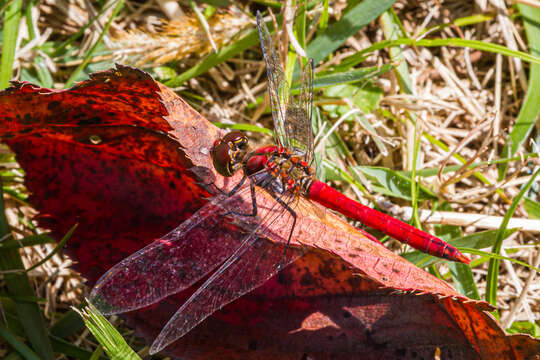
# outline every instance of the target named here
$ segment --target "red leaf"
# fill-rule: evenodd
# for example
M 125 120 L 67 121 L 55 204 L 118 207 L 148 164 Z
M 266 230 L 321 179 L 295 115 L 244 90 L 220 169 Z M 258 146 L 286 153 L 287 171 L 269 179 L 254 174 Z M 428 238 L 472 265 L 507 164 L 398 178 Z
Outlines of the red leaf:
M 16 152 L 18 161 L 26 172 L 26 184 L 32 195 L 30 201 L 41 212 L 40 223 L 61 237 L 76 221 L 80 225 L 68 245 L 68 251 L 78 262 L 76 267 L 92 284 L 109 268 L 123 258 L 179 225 L 205 203 L 206 194 L 189 168 L 212 170 L 208 150 L 221 133 L 172 92 L 142 71 L 118 65 L 116 70 L 102 72 L 68 90 L 50 90 L 19 82 L 0 94 L 0 137 Z M 490 305 L 463 297 L 446 284 L 414 266 L 380 245 L 365 239 L 361 233 L 329 213 L 315 211 L 300 217 L 296 239 L 314 249 L 262 286 L 218 311 L 169 348 L 169 352 L 188 358 L 271 358 L 412 358 L 433 357 L 440 348 L 442 358 L 523 359 L 540 353 L 540 342 L 525 335 L 507 336 L 487 311 Z M 152 340 L 164 324 L 198 285 L 147 308 L 127 314 L 126 318 L 147 340 Z M 315 229 L 340 229 L 351 235 L 346 239 L 337 239 L 330 236 L 312 237 Z M 227 188 L 233 182 L 217 177 L 218 186 Z M 208 246 L 219 239 L 207 237 Z

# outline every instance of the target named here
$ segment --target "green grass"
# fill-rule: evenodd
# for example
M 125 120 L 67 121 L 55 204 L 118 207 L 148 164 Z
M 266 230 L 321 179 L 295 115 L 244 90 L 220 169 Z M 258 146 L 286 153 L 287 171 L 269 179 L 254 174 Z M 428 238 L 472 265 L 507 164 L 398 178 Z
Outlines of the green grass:
M 540 87 L 540 64 L 534 62 L 530 68 L 528 90 L 517 117 L 514 125 L 509 135 L 505 146 L 501 153 L 506 156 L 511 156 L 515 154 L 519 146 L 528 140 L 535 123 L 540 113 L 540 98 L 537 91 Z M 540 17 L 540 8 L 535 8 L 525 5 L 519 4 L 517 6 L 522 15 L 525 31 L 532 56 L 540 57 L 540 27 L 538 24 Z M 507 167 L 504 163 L 500 167 L 500 180 L 504 177 Z
M 0 62 L 0 88 L 2 89 L 7 87 L 13 75 L 12 72 L 15 56 L 16 44 L 19 31 L 19 22 L 21 17 L 22 7 L 22 0 L 16 0 L 6 3 L 2 2 L 2 9 L 5 7 L 3 26 L 2 49 L 2 54 Z
M 13 300 L 18 322 L 19 323 L 32 346 L 34 351 L 30 351 L 29 347 L 16 339 L 16 335 L 6 328 L 2 332 L 2 337 L 7 341 L 20 353 L 22 352 L 32 357 L 44 359 L 53 359 L 53 351 L 47 335 L 44 318 L 37 303 L 23 298 L 34 296 L 34 291 L 25 272 L 19 273 L 4 273 L 4 281 L 6 282 L 7 294 Z M 0 268 L 2 271 L 25 270 L 17 248 L 7 248 L 0 252 Z M 0 190 L 0 237 L 5 238 L 10 237 L 11 230 L 4 214 L 3 194 Z
M 92 304 L 90 304 L 78 313 L 83 319 L 87 327 L 102 346 L 104 350 L 111 360 L 139 360 L 141 359 L 128 345 L 124 339 L 120 334 L 95 308 Z M 100 354 L 100 348 L 98 348 L 95 354 Z

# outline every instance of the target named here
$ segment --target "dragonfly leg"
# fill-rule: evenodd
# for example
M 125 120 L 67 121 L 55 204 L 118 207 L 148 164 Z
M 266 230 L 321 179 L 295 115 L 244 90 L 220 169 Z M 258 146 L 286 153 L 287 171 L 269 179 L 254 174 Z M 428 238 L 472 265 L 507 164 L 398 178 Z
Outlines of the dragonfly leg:
M 291 229 L 287 238 L 287 241 L 280 261 L 278 265 L 278 271 L 282 270 L 283 264 L 284 259 L 290 244 L 295 227 L 296 226 L 297 216 L 296 212 L 284 201 L 275 194 L 270 192 L 271 196 L 290 213 L 293 218 L 293 223 Z
M 241 187 L 244 183 L 248 177 L 247 175 L 244 175 L 240 181 L 234 187 L 229 193 L 226 193 L 219 189 L 222 193 L 229 197 L 235 194 Z M 250 187 L 252 182 L 250 178 Z M 253 189 L 252 189 L 253 191 L 255 190 Z
M 257 207 L 255 189 L 255 185 L 253 179 L 249 178 L 249 182 L 250 190 L 252 205 L 252 209 L 251 213 L 243 213 L 234 211 L 230 211 L 224 214 L 224 216 L 233 215 L 248 217 L 253 217 L 257 216 Z M 240 182 L 226 195 L 223 191 L 221 192 L 227 196 L 231 196 L 234 195 L 245 181 L 248 176 L 244 176 Z
M 248 176 L 244 175 L 241 180 L 237 183 L 231 191 L 227 192 L 223 191 L 222 189 L 215 185 L 215 181 L 209 184 L 203 184 L 207 186 L 207 191 L 210 184 L 214 188 L 222 195 L 229 197 L 235 194 L 240 188 L 244 183 L 247 177 Z M 212 193 L 214 192 L 208 191 Z

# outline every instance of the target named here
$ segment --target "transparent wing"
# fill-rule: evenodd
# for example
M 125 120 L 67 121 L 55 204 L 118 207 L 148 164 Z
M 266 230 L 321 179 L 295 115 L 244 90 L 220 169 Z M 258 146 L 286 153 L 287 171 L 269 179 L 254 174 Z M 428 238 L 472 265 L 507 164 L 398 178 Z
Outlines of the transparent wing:
M 311 120 L 313 101 L 313 60 L 309 59 L 304 69 L 302 75 L 302 82 L 298 94 L 291 94 L 287 106 L 285 120 L 285 128 L 286 136 L 289 140 L 289 148 L 295 155 L 303 156 L 308 163 L 312 163 L 314 144 L 313 133 Z
M 285 78 L 284 71 L 279 57 L 277 54 L 266 24 L 262 21 L 260 12 L 257 12 L 257 22 L 261 45 L 267 69 L 268 84 L 268 88 L 270 99 L 276 139 L 277 144 L 284 147 L 289 148 L 290 143 L 285 128 L 285 118 L 287 107 L 287 103 L 289 99 L 289 86 Z
M 245 241 L 246 235 L 256 230 L 260 219 L 255 216 L 246 216 L 230 215 L 231 211 L 243 214 L 252 213 L 251 191 L 248 180 L 233 196 L 219 195 L 171 232 L 118 263 L 100 278 L 90 294 L 90 301 L 104 314 L 122 313 L 144 307 L 187 288 L 213 270 L 221 263 L 231 256 Z
M 151 346 L 150 353 L 156 353 L 188 332 L 206 318 L 216 311 L 255 288 L 260 286 L 277 273 L 279 264 L 286 266 L 295 260 L 303 254 L 303 249 L 296 247 L 288 247 L 286 251 L 286 241 L 290 232 L 293 228 L 294 218 L 281 204 L 274 202 L 274 206 L 267 210 L 261 208 L 260 211 L 265 213 L 262 227 L 250 237 L 245 239 L 243 244 L 236 251 L 186 302 L 169 321 Z M 263 240 L 262 238 L 272 239 L 278 243 Z M 280 229 L 272 233 L 268 228 Z

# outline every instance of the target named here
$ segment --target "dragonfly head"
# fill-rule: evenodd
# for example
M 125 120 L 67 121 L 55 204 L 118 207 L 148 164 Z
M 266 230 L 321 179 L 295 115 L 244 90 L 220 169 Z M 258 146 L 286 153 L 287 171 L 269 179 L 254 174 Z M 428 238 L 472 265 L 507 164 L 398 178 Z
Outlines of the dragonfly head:
M 211 150 L 211 154 L 215 170 L 223 176 L 230 177 L 240 169 L 246 156 L 248 148 L 248 139 L 242 132 L 236 131 L 232 131 L 220 139 L 216 140 Z

